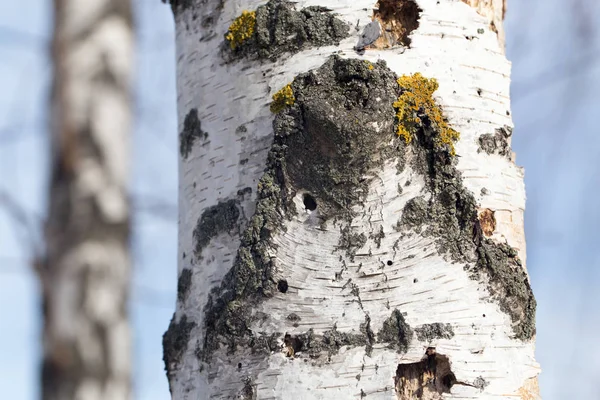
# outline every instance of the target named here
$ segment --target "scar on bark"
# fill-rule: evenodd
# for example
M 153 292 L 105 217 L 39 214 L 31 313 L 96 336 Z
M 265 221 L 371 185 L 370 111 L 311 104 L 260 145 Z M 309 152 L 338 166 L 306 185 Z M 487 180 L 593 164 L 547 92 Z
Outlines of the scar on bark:
M 395 389 L 398 400 L 421 399 L 428 399 L 433 400 L 442 399 L 442 393 L 450 393 L 450 389 L 457 381 L 455 376 L 450 367 L 450 362 L 448 357 L 437 353 L 435 347 L 428 347 L 422 361 L 414 363 L 398 365 L 395 378 Z
M 379 0 L 374 9 L 373 19 L 379 21 L 383 31 L 381 36 L 371 45 L 366 48 L 377 48 L 378 49 L 394 47 L 400 45 L 410 47 L 411 40 L 409 36 L 419 25 L 419 17 L 422 10 L 414 0 Z
M 479 213 L 479 220 L 482 231 L 486 237 L 491 236 L 495 230 L 496 227 L 495 212 L 488 208 L 486 208 Z

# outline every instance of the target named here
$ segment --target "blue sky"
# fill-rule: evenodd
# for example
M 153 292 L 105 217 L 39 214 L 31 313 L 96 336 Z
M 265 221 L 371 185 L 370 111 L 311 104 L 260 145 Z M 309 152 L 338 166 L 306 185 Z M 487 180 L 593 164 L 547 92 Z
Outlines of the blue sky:
M 600 189 L 600 99 L 600 31 L 594 24 L 600 17 L 600 4 L 593 0 L 509 0 L 506 27 L 509 59 L 513 62 L 512 111 L 516 127 L 513 142 L 518 164 L 524 166 L 527 193 L 526 228 L 529 270 L 538 303 L 537 359 L 542 365 L 541 385 L 544 399 L 597 399 L 594 387 L 600 378 L 600 351 L 594 343 L 600 328 L 600 289 L 600 255 L 597 231 L 600 224 L 600 212 L 597 206 Z M 168 324 L 175 301 L 176 275 L 176 248 L 177 148 L 173 24 L 169 8 L 157 0 L 136 0 L 138 45 L 136 97 L 136 127 L 133 145 L 134 171 L 132 190 L 136 206 L 134 221 L 134 290 L 130 309 L 134 324 L 135 398 L 155 400 L 170 398 L 162 362 L 161 337 Z M 33 228 L 44 214 L 45 182 L 48 170 L 45 110 L 51 70 L 46 47 L 51 23 L 50 1 L 22 0 L 0 2 L 0 195 L 7 192 L 25 211 Z M 38 396 L 37 373 L 39 328 L 38 287 L 33 274 L 28 269 L 30 235 L 0 207 L 0 398 L 32 400 Z

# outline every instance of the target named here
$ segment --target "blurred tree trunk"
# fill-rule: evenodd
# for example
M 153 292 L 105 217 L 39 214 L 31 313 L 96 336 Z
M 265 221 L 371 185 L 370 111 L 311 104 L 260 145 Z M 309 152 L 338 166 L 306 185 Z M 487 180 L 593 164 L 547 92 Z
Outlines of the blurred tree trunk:
M 133 32 L 131 3 L 125 0 L 54 0 L 55 23 L 52 46 L 54 77 L 51 99 L 51 170 L 47 221 L 45 226 L 46 258 L 37 266 L 43 294 L 43 353 L 41 398 L 48 400 L 130 399 L 131 395 L 130 331 L 127 308 L 131 268 L 129 249 L 130 227 L 130 208 L 127 191 L 131 121 L 131 77 L 133 65 Z
M 173 399 L 412 399 L 471 398 L 536 399 L 539 367 L 534 358 L 536 304 L 525 267 L 523 170 L 515 165 L 511 150 L 510 65 L 504 54 L 504 0 L 379 0 L 288 2 L 170 1 L 176 21 L 180 147 L 178 298 L 175 314 L 163 339 L 165 365 Z

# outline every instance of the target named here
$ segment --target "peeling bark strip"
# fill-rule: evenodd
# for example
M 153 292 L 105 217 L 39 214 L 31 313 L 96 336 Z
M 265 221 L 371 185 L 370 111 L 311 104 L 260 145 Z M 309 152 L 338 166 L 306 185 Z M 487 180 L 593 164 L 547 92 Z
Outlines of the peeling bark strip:
M 46 255 L 39 263 L 38 275 L 42 289 L 43 331 L 43 358 L 41 368 L 41 398 L 46 400 L 101 399 L 128 400 L 131 395 L 131 371 L 129 326 L 127 311 L 131 265 L 129 251 L 130 229 L 130 207 L 127 194 L 129 149 L 131 122 L 131 81 L 133 42 L 131 3 L 125 0 L 97 0 L 91 8 L 85 0 L 58 0 L 53 2 L 55 16 L 52 49 L 54 76 L 51 97 L 51 172 L 47 218 L 45 226 Z
M 273 61 L 284 53 L 296 53 L 307 48 L 338 44 L 340 40 L 349 36 L 349 26 L 334 16 L 327 7 L 312 6 L 296 11 L 294 3 L 286 0 L 271 0 L 264 5 L 259 6 L 255 12 L 244 11 L 230 26 L 225 38 L 232 53 L 233 58 L 259 58 Z

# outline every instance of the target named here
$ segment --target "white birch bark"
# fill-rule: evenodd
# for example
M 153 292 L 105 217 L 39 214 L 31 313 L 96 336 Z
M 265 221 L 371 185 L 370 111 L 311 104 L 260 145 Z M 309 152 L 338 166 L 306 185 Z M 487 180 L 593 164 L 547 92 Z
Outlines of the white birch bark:
M 180 158 L 179 274 L 190 274 L 189 286 L 178 302 L 172 325 L 184 321 L 183 334 L 177 335 L 180 357 L 166 359 L 172 399 L 373 399 L 418 398 L 538 399 L 537 379 L 540 369 L 534 358 L 534 339 L 515 340 L 510 317 L 493 300 L 486 282 L 470 278 L 462 263 L 452 263 L 436 252 L 432 237 L 417 236 L 407 237 L 392 229 L 408 200 L 424 192 L 425 178 L 410 167 L 397 174 L 395 165 L 389 162 L 370 184 L 366 203 L 350 226 L 353 232 L 367 234 L 382 228 L 385 234 L 379 248 L 371 238 L 357 251 L 355 263 L 337 249 L 341 231 L 332 225 L 319 230 L 313 213 L 301 211 L 274 237 L 277 278 L 287 280 L 288 289 L 265 299 L 252 311 L 266 313 L 268 322 L 251 326 L 252 332 L 277 333 L 281 349 L 261 358 L 242 348 L 232 354 L 223 349 L 215 351 L 210 362 L 197 357 L 203 351 L 205 307 L 212 289 L 218 287 L 235 260 L 240 241 L 237 229 L 214 236 L 198 258 L 194 255 L 195 243 L 193 233 L 201 216 L 210 207 L 237 198 L 242 215 L 249 219 L 255 212 L 257 183 L 262 176 L 273 137 L 273 114 L 268 110 L 272 95 L 299 74 L 320 67 L 330 55 L 338 51 L 342 58 L 359 58 L 374 62 L 382 59 L 398 76 L 419 72 L 440 82 L 435 95 L 450 123 L 462 136 L 455 146 L 464 186 L 474 195 L 480 210 L 491 209 L 495 216 L 495 226 L 484 230 L 491 239 L 514 247 L 525 268 L 525 244 L 523 222 L 525 199 L 522 170 L 510 158 L 478 151 L 479 137 L 511 124 L 509 90 L 511 65 L 504 56 L 502 22 L 505 4 L 500 0 L 462 2 L 449 0 L 417 0 L 421 10 L 418 28 L 411 33 L 410 48 L 368 49 L 361 56 L 353 49 L 364 26 L 372 20 L 374 2 L 365 0 L 309 0 L 296 2 L 296 9 L 314 5 L 326 6 L 351 27 L 350 36 L 338 45 L 307 49 L 282 60 L 264 62 L 241 60 L 225 64 L 219 49 L 230 24 L 244 10 L 254 10 L 264 1 L 230 0 L 222 2 L 184 1 L 174 6 L 177 31 L 178 111 L 180 132 L 191 109 L 197 109 L 201 130 L 208 135 L 194 142 L 189 154 Z M 451 324 L 454 334 L 451 338 L 413 339 L 406 352 L 399 353 L 382 343 L 375 343 L 370 357 L 363 346 L 344 346 L 335 355 L 314 360 L 300 354 L 288 355 L 282 334 L 298 335 L 312 328 L 317 335 L 336 327 L 338 331 L 356 333 L 368 314 L 372 331 L 378 332 L 394 308 L 400 310 L 411 328 L 433 323 Z M 420 398 L 416 393 L 420 384 L 398 366 L 421 362 L 429 347 L 447 358 L 456 382 L 446 394 L 424 388 Z M 342 280 L 333 280 L 341 259 L 349 265 Z M 349 280 L 358 287 L 359 302 L 345 285 Z M 249 187 L 254 191 L 240 199 L 237 191 Z M 294 200 L 298 210 L 304 210 L 300 193 Z M 301 318 L 292 325 L 287 316 L 293 313 Z M 238 218 L 243 230 L 247 219 Z
M 51 169 L 48 212 L 45 230 L 47 256 L 38 265 L 43 305 L 43 361 L 41 367 L 41 398 L 48 400 L 125 400 L 131 397 L 131 357 L 130 330 L 127 310 L 130 276 L 129 233 L 130 211 L 127 191 L 131 118 L 131 76 L 133 64 L 133 38 L 131 4 L 123 0 L 55 0 L 54 4 L 55 22 L 52 47 L 54 77 L 51 104 Z

